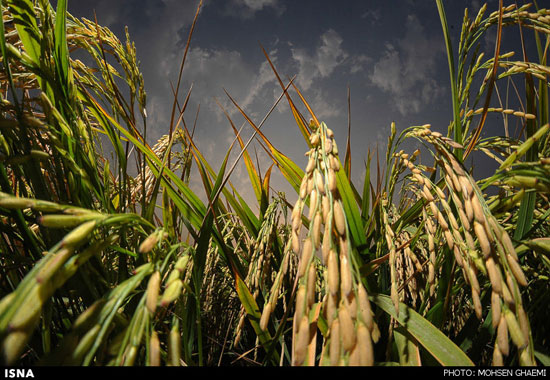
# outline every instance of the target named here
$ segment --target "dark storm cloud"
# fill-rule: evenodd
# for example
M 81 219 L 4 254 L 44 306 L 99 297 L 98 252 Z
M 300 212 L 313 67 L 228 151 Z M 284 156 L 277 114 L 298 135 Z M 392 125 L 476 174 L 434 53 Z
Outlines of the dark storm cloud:
M 281 0 L 232 0 L 226 4 L 224 10 L 225 14 L 229 16 L 245 19 L 249 19 L 255 16 L 256 13 L 264 10 L 269 11 L 273 11 L 279 16 L 283 14 L 286 8 Z
M 432 105 L 436 99 L 440 98 L 447 89 L 445 85 L 433 75 L 438 63 L 445 63 L 445 49 L 440 35 L 427 33 L 417 15 L 408 15 L 402 35 L 398 40 L 388 42 L 379 59 L 374 63 L 370 78 L 371 82 L 394 100 L 395 109 L 403 115 L 419 112 L 424 107 Z

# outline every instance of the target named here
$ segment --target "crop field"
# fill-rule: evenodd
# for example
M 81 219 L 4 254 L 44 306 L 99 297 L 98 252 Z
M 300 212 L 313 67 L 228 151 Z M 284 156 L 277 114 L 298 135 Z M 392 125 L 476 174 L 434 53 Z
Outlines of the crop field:
M 448 65 L 450 115 L 445 133 L 437 132 L 431 125 L 387 126 L 387 145 L 382 156 L 369 151 L 362 162 L 352 162 L 350 136 L 339 135 L 316 113 L 298 83 L 277 70 L 277 62 L 263 49 L 270 76 L 277 79 L 279 96 L 272 108 L 284 102 L 306 147 L 304 160 L 295 160 L 261 130 L 271 111 L 259 121 L 227 92 L 232 111 L 224 110 L 223 124 L 234 132 L 234 142 L 222 147 L 226 159 L 214 163 L 194 140 L 193 114 L 186 107 L 194 92 L 179 88 L 195 26 L 200 20 L 200 3 L 191 26 L 175 85 L 168 134 L 153 142 L 147 129 L 147 87 L 139 66 L 140 54 L 128 34 L 119 37 L 91 17 L 78 19 L 68 12 L 67 0 L 3 0 L 2 5 L 0 88 L 0 362 L 5 365 L 147 366 L 550 366 L 550 160 L 549 87 L 550 11 L 536 4 L 487 6 L 472 14 L 466 9 L 461 27 L 449 28 L 443 0 L 435 0 L 441 28 Z M 517 51 L 504 50 L 504 29 L 515 30 L 522 43 Z M 503 125 L 494 135 L 483 129 L 495 120 L 510 120 L 522 126 L 517 133 Z M 482 54 L 478 46 L 488 33 L 496 38 L 494 54 Z M 231 180 L 239 164 L 248 178 L 248 189 L 241 189 Z M 276 171 L 294 193 L 286 194 L 273 187 L 272 176 Z M 270 159 L 270 167 L 259 166 L 251 142 Z M 498 88 L 507 89 L 515 107 L 499 104 Z M 481 157 L 491 172 L 473 170 L 471 156 Z M 352 181 L 351 167 L 364 165 L 366 172 L 361 181 Z M 245 138 L 234 116 L 242 118 L 253 133 Z M 191 177 L 203 184 L 200 192 L 190 185 Z M 410 152 L 411 141 L 422 148 Z

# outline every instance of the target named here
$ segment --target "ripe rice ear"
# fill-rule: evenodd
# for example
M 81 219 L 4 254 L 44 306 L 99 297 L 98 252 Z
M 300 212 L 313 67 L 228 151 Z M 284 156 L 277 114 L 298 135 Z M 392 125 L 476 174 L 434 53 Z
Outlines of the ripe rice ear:
M 372 331 L 374 327 L 374 322 L 372 316 L 372 312 L 370 304 L 367 293 L 363 286 L 359 284 L 358 289 L 358 303 L 359 311 L 363 319 L 363 321 L 369 330 Z
M 33 333 L 33 330 L 24 330 L 16 330 L 12 331 L 8 334 L 4 338 L 0 345 L 2 362 L 8 365 L 13 365 L 17 360 L 21 354 L 30 338 Z
M 271 305 L 272 304 L 268 303 L 264 306 L 260 320 L 260 327 L 262 330 L 266 330 L 267 329 L 267 325 L 269 321 L 269 319 L 271 312 Z
M 509 352 L 508 338 L 508 329 L 506 321 L 506 318 L 501 318 L 499 323 L 498 325 L 497 334 L 497 338 L 498 346 L 503 356 L 508 356 Z
M 521 268 L 519 264 L 511 255 L 507 254 L 506 258 L 512 272 L 518 283 L 523 286 L 527 286 L 529 284 L 528 283 L 522 269 Z
M 160 286 L 160 272 L 156 271 L 151 276 L 149 280 L 146 293 L 147 295 L 146 302 L 146 306 L 150 313 L 154 315 L 156 309 Z
M 328 255 L 327 272 L 328 290 L 329 288 L 330 293 L 334 296 L 338 293 L 339 289 L 340 282 L 339 273 L 338 258 L 336 252 L 333 250 L 331 250 Z
M 477 318 L 481 320 L 482 318 L 482 307 L 480 298 L 478 293 L 473 290 L 472 291 L 472 297 L 474 305 L 474 310 Z
M 526 313 L 524 309 L 520 304 L 517 308 L 517 312 L 519 323 L 522 333 L 524 337 L 529 337 L 530 335 L 530 330 L 529 321 Z
M 155 233 L 150 234 L 141 244 L 139 247 L 139 252 L 142 254 L 148 253 L 152 250 L 154 246 L 158 241 L 159 236 L 157 232 L 153 232 Z
M 292 249 L 294 253 L 298 254 L 300 251 L 300 240 L 297 232 L 293 230 L 292 233 L 291 239 Z
M 310 264 L 310 261 L 313 255 L 313 245 L 310 238 L 309 238 L 304 241 L 304 243 L 298 268 L 298 277 L 300 278 L 304 276 Z
M 497 267 L 495 262 L 492 256 L 489 257 L 485 262 L 488 274 L 493 290 L 494 291 L 500 294 L 503 294 L 503 287 L 502 283 L 503 279 L 500 273 L 500 269 Z
M 342 207 L 341 203 L 339 201 L 335 201 L 333 204 L 334 222 L 336 228 L 340 236 L 345 236 L 346 231 L 345 220 L 345 216 Z
M 500 321 L 501 317 L 501 302 L 499 294 L 497 293 L 493 290 L 491 294 L 491 302 L 492 320 L 492 324 L 493 328 L 497 327 Z
M 359 324 L 357 331 L 357 346 L 359 358 L 359 365 L 364 366 L 370 366 L 374 365 L 374 357 L 372 341 L 369 329 L 363 324 Z
M 173 325 L 170 331 L 168 343 L 169 359 L 168 366 L 179 366 L 180 364 L 181 352 L 181 348 L 179 328 L 179 325 L 176 321 Z
M 321 237 L 320 239 L 321 234 L 322 220 L 321 213 L 317 211 L 314 218 L 312 232 L 313 232 L 312 237 L 313 235 L 314 245 L 317 250 L 320 247 L 321 243 Z
M 181 294 L 182 289 L 183 287 L 183 283 L 181 279 L 177 279 L 170 284 L 164 292 L 161 298 L 160 302 L 161 306 L 165 307 L 176 300 Z
M 495 342 L 495 346 L 493 350 L 492 365 L 495 366 L 504 366 L 504 362 L 502 354 L 500 349 L 497 342 L 496 344 Z
M 348 261 L 347 256 L 340 255 L 340 285 L 341 291 L 343 296 L 348 297 L 352 290 L 352 280 L 351 273 Z
M 475 232 L 479 242 L 480 246 L 481 249 L 485 258 L 489 257 L 491 255 L 492 251 L 491 245 L 488 238 L 485 227 L 480 223 L 478 221 L 474 221 L 474 232 Z
M 305 315 L 306 297 L 306 291 L 305 286 L 301 285 L 302 286 L 299 286 L 296 294 L 295 309 L 295 318 L 300 318 Z
M 316 287 L 317 273 L 315 265 L 310 265 L 309 268 L 307 278 L 307 299 L 308 307 L 310 307 L 315 303 L 316 291 Z
M 355 345 L 356 339 L 354 324 L 349 312 L 345 305 L 341 304 L 338 311 L 338 318 L 340 322 L 340 333 L 342 341 L 342 347 L 345 351 L 350 352 Z
M 338 363 L 340 358 L 340 323 L 338 319 L 334 319 L 330 326 L 330 334 L 329 338 L 330 340 L 329 347 L 329 351 L 330 365 L 335 367 Z
M 516 317 L 509 309 L 505 309 L 504 314 L 510 335 L 515 345 L 520 349 L 525 347 L 528 343 L 527 339 L 524 335 L 517 321 Z
M 160 343 L 157 332 L 153 330 L 150 340 L 149 345 L 149 365 L 152 366 L 160 366 L 161 355 L 160 350 Z
M 309 213 L 308 217 L 310 220 L 312 219 L 317 208 L 317 204 L 318 198 L 317 192 L 314 188 L 310 194 L 310 200 Z
M 307 316 L 303 316 L 300 321 L 296 335 L 296 340 L 294 344 L 294 350 L 293 363 L 295 366 L 299 366 L 303 364 L 306 357 L 308 345 L 309 345 L 309 322 Z
M 331 237 L 331 224 L 329 221 L 325 226 L 322 244 L 322 256 L 323 262 L 326 266 L 328 259 L 329 253 L 331 249 L 332 240 Z

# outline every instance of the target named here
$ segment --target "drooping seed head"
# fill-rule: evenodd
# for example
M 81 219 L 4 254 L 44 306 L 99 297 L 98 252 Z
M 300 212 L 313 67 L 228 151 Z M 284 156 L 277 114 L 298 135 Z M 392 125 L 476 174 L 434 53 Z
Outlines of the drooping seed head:
M 325 225 L 325 226 L 322 244 L 322 255 L 323 263 L 326 265 L 328 259 L 328 255 L 331 248 L 332 243 L 331 234 L 331 224 L 330 222 Z
M 330 250 L 328 255 L 327 272 L 327 276 L 328 288 L 330 292 L 333 296 L 337 294 L 339 290 L 339 270 L 337 253 L 333 250 Z
M 497 339 L 498 347 L 500 351 L 504 356 L 508 356 L 509 352 L 509 347 L 508 340 L 509 338 L 508 333 L 508 329 L 507 325 L 506 318 L 501 318 L 497 329 Z
M 340 255 L 340 287 L 343 295 L 347 297 L 351 293 L 352 289 L 352 276 L 349 263 L 347 257 Z
M 355 330 L 354 323 L 345 305 L 341 304 L 338 311 L 338 318 L 340 322 L 340 333 L 342 341 L 342 347 L 344 350 L 349 352 L 354 347 L 356 340 L 356 335 Z
M 370 304 L 367 293 L 363 286 L 359 284 L 358 289 L 358 304 L 359 312 L 361 315 L 363 321 L 369 330 L 372 331 L 374 322 L 372 316 L 372 312 Z
M 330 326 L 330 340 L 329 351 L 330 365 L 335 367 L 338 363 L 340 358 L 340 349 L 341 345 L 340 334 L 340 323 L 338 319 L 334 319 Z
M 314 183 L 320 194 L 325 194 L 325 187 L 323 177 L 319 170 L 317 169 L 315 169 L 313 173 L 313 179 Z
M 328 221 L 328 216 L 330 212 L 330 204 L 329 197 L 325 195 L 322 197 L 321 206 L 322 212 L 324 221 Z
M 510 308 L 514 309 L 516 304 L 513 294 L 512 296 L 511 288 L 513 292 L 513 290 L 516 286 L 515 284 L 511 284 L 508 280 L 507 283 L 502 282 L 502 297 L 504 301 L 507 305 Z M 507 272 L 506 277 L 506 279 L 511 281 L 511 277 Z
M 87 239 L 91 237 L 91 235 L 97 224 L 97 220 L 93 220 L 84 223 L 74 229 L 63 238 L 61 242 L 62 246 L 68 246 L 75 247 L 81 244 Z
M 292 231 L 291 237 L 292 249 L 294 253 L 299 254 L 300 250 L 300 240 L 298 235 L 296 231 Z
M 498 342 L 496 342 L 495 345 L 493 352 L 492 363 L 493 366 L 503 366 L 504 364 L 503 357 L 499 347 L 498 346 Z
M 500 297 L 498 293 L 494 291 L 492 291 L 491 296 L 491 303 L 492 321 L 493 329 L 497 327 L 500 321 L 501 317 L 501 301 Z
M 300 261 L 298 269 L 298 277 L 300 278 L 304 276 L 307 269 L 313 253 L 313 245 L 310 238 L 307 238 L 304 242 L 300 259 Z
M 472 291 L 472 298 L 474 305 L 474 310 L 477 318 L 481 320 L 482 316 L 482 307 L 480 298 L 479 293 L 478 293 L 473 290 Z
M 315 265 L 310 265 L 308 272 L 307 283 L 307 301 L 308 307 L 310 307 L 315 303 L 316 293 L 316 283 L 317 275 Z
M 308 216 L 310 220 L 313 216 L 317 208 L 318 194 L 316 190 L 314 188 L 310 194 L 309 214 Z
M 176 300 L 180 295 L 183 287 L 183 283 L 181 279 L 177 279 L 170 284 L 164 292 L 161 298 L 160 302 L 161 306 L 165 307 Z
M 334 221 L 336 229 L 338 232 L 340 236 L 345 236 L 346 230 L 346 225 L 344 212 L 341 204 L 339 201 L 335 201 L 333 204 Z
M 307 194 L 309 181 L 307 175 L 303 177 L 299 191 L 299 197 L 301 200 L 305 199 L 305 198 Z
M 307 316 L 303 316 L 300 321 L 298 329 L 296 333 L 296 340 L 294 344 L 294 365 L 299 366 L 303 364 L 305 360 L 310 337 L 309 328 L 309 322 Z
M 506 256 L 510 269 L 512 272 L 518 283 L 523 286 L 527 286 L 528 284 L 527 280 L 520 265 L 519 264 L 510 254 L 507 254 Z
M 528 343 L 528 339 L 524 336 L 522 331 L 513 312 L 508 309 L 504 309 L 504 315 L 508 328 L 512 340 L 517 347 L 521 349 L 525 347 Z
M 146 295 L 147 293 L 146 300 L 146 306 L 149 311 L 151 315 L 154 315 L 156 309 L 160 286 L 160 271 L 155 271 L 151 276 L 148 283 L 147 290 Z
M 487 270 L 488 275 L 492 286 L 493 291 L 503 295 L 503 284 L 502 277 L 500 271 L 495 262 L 492 256 L 490 256 L 486 259 L 485 263 Z
M 357 330 L 357 346 L 359 353 L 359 365 L 364 366 L 372 366 L 374 363 L 374 357 L 372 341 L 370 330 L 363 324 L 359 323 Z
M 489 257 L 491 255 L 492 251 L 491 245 L 487 236 L 486 230 L 483 224 L 479 223 L 476 219 L 476 221 L 474 221 L 474 231 L 478 239 L 480 246 L 481 249 L 485 258 Z
M 305 314 L 306 306 L 306 291 L 305 286 L 299 286 L 296 294 L 295 309 L 295 318 L 300 318 Z
M 260 320 L 260 327 L 264 332 L 267 328 L 267 325 L 269 321 L 269 318 L 271 314 L 271 305 L 272 304 L 268 303 L 264 306 Z
M 319 135 L 318 133 L 315 133 L 310 136 L 310 141 L 311 143 L 314 147 L 317 146 L 320 140 Z

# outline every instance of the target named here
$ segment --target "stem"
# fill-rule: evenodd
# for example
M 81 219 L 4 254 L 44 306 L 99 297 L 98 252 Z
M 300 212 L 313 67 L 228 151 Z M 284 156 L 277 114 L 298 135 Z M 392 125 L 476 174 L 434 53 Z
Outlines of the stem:
M 460 116 L 458 92 L 457 84 L 455 76 L 455 69 L 453 52 L 447 20 L 442 2 L 442 0 L 436 0 L 438 10 L 442 26 L 446 46 L 450 77 L 452 94 L 452 99 L 454 122 L 454 140 L 458 143 L 462 145 L 463 142 L 462 127 L 460 120 Z M 456 148 L 455 153 L 458 159 L 462 161 L 463 152 L 462 149 Z

